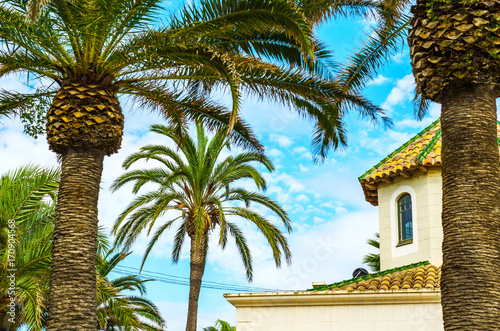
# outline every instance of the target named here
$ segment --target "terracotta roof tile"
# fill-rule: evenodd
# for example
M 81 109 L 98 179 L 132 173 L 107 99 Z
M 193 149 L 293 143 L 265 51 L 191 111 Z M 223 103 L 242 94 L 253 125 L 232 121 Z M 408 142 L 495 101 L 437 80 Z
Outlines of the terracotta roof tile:
M 361 176 L 358 178 L 361 184 L 367 201 L 374 205 L 378 205 L 378 196 L 377 189 L 378 183 L 385 181 L 389 182 L 395 177 L 401 176 L 408 177 L 412 175 L 415 170 L 419 169 L 425 171 L 429 167 L 441 166 L 441 150 L 442 144 L 440 119 L 438 119 L 389 155 Z M 500 124 L 497 129 L 499 137 L 498 142 L 500 147 Z
M 349 291 L 381 291 L 385 290 L 398 291 L 396 290 L 423 289 L 431 290 L 440 289 L 441 267 L 437 267 L 426 261 L 415 264 L 389 270 L 336 283 L 315 288 L 309 291 L 323 291 L 327 290 L 336 291 L 342 290 Z

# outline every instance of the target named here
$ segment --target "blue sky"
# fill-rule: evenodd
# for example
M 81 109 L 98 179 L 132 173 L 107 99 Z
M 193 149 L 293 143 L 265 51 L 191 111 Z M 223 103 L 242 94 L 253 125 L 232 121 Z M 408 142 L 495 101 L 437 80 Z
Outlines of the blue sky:
M 267 194 L 281 203 L 292 217 L 294 233 L 288 237 L 294 259 L 292 266 L 275 269 L 271 253 L 262 236 L 251 226 L 243 225 L 254 258 L 254 283 L 247 284 L 243 267 L 232 242 L 223 252 L 216 244 L 210 247 L 204 280 L 233 285 L 282 290 L 308 289 L 313 281 L 325 281 L 329 283 L 350 278 L 353 270 L 361 265 L 362 256 L 371 250 L 365 241 L 378 230 L 378 210 L 365 201 L 357 178 L 379 161 L 439 116 L 439 105 L 432 105 L 429 113 L 421 122 L 414 119 L 411 103 L 414 87 L 407 47 L 391 59 L 389 65 L 366 88 L 365 93 L 371 100 L 385 108 L 394 121 L 394 129 L 387 131 L 360 118 L 356 113 L 347 114 L 349 148 L 331 153 L 325 163 L 318 165 L 312 162 L 310 151 L 312 124 L 277 105 L 246 98 L 242 108 L 243 117 L 252 125 L 276 167 L 274 173 L 265 175 L 268 182 Z M 128 187 L 111 194 L 108 189 L 111 182 L 122 172 L 121 164 L 125 157 L 147 143 L 158 143 L 158 137 L 148 132 L 149 125 L 162 122 L 158 116 L 133 109 L 131 103 L 124 103 L 126 119 L 123 144 L 120 152 L 106 159 L 99 205 L 99 216 L 101 224 L 109 228 L 117 216 L 133 197 Z M 35 140 L 22 133 L 22 124 L 18 120 L 0 123 L 0 174 L 28 162 L 57 167 L 55 156 L 49 151 L 44 136 Z M 148 295 L 161 309 L 169 330 L 180 330 L 184 328 L 187 308 L 188 286 L 151 282 L 148 287 Z M 325 24 L 320 31 L 320 37 L 333 49 L 337 60 L 344 60 L 353 47 L 359 47 L 365 34 L 370 32 L 370 21 L 359 19 L 349 23 L 345 21 Z M 231 290 L 202 289 L 199 310 L 199 327 L 211 326 L 218 317 L 235 323 L 235 309 L 221 296 Z M 171 235 L 167 234 L 155 247 L 143 269 L 184 278 L 189 277 L 189 261 L 186 248 L 178 265 L 172 265 L 170 258 L 171 250 Z M 122 265 L 131 268 L 138 268 L 148 238 L 142 236 L 133 248 L 134 252 Z M 1 88 L 17 90 L 27 89 L 16 77 L 0 80 Z M 243 181 L 242 186 L 251 187 L 251 183 Z

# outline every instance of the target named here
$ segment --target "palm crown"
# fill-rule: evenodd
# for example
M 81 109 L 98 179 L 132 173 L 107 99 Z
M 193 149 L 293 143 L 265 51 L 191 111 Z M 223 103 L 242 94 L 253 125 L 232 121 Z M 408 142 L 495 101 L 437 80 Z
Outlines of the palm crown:
M 165 26 L 155 24 L 155 19 L 161 12 L 158 0 L 115 1 L 101 0 L 91 2 L 51 0 L 34 25 L 27 24 L 25 19 L 28 9 L 25 1 L 12 1 L 0 7 L 0 40 L 7 46 L 0 52 L 0 76 L 21 72 L 27 72 L 56 83 L 41 87 L 33 94 L 21 94 L 4 91 L 0 94 L 0 114 L 9 114 L 36 100 L 55 97 L 48 115 L 47 131 L 50 147 L 57 152 L 63 152 L 67 148 L 94 146 L 105 150 L 107 154 L 115 153 L 120 145 L 123 117 L 116 95 L 128 95 L 139 104 L 161 113 L 173 124 L 183 127 L 189 119 L 200 118 L 213 128 L 237 129 L 232 136 L 236 142 L 259 148 L 249 128 L 238 118 L 237 113 L 242 93 L 246 92 L 291 106 L 305 116 L 314 119 L 317 124 L 313 142 L 317 152 L 323 156 L 329 148 L 346 142 L 340 117 L 346 107 L 358 107 L 363 114 L 376 120 L 380 118 L 379 109 L 355 93 L 345 93 L 337 82 L 331 80 L 330 55 L 315 38 L 306 19 L 293 2 L 281 0 L 227 1 L 204 0 L 196 7 L 186 7 Z M 207 93 L 219 88 L 226 88 L 234 101 L 230 110 L 210 100 Z M 72 100 L 73 106 L 68 105 L 68 100 Z
M 234 238 L 245 267 L 248 280 L 252 279 L 252 270 L 251 255 L 242 231 L 228 216 L 236 216 L 254 223 L 265 236 L 272 248 L 277 267 L 281 265 L 281 249 L 289 263 L 291 256 L 286 239 L 275 225 L 248 207 L 253 202 L 268 208 L 281 219 L 287 231 L 291 232 L 290 221 L 286 213 L 276 202 L 262 194 L 248 191 L 239 187 L 234 187 L 236 181 L 246 178 L 251 178 L 259 189 L 266 189 L 266 183 L 263 177 L 251 163 L 256 162 L 262 164 L 270 171 L 274 168 L 270 160 L 254 152 L 247 152 L 228 157 L 217 163 L 220 154 L 224 148 L 228 146 L 228 142 L 223 133 L 216 134 L 209 142 L 201 125 L 197 125 L 198 139 L 197 144 L 188 136 L 183 142 L 172 129 L 161 125 L 153 125 L 151 131 L 167 136 L 173 140 L 180 151 L 180 156 L 171 148 L 160 145 L 150 145 L 142 147 L 140 152 L 131 155 L 125 160 L 123 166 L 127 169 L 138 160 L 157 160 L 163 167 L 144 170 L 132 170 L 119 177 L 111 187 L 115 190 L 130 182 L 135 182 L 133 192 L 138 193 L 142 186 L 148 183 L 158 184 L 159 188 L 139 196 L 133 201 L 119 217 L 113 229 L 116 235 L 116 242 L 128 249 L 143 229 L 148 228 L 149 234 L 157 220 L 170 210 L 180 211 L 181 215 L 163 223 L 152 237 L 144 256 L 143 263 L 161 235 L 176 222 L 180 223 L 175 237 L 172 258 L 174 262 L 178 261 L 186 233 L 206 255 L 209 234 L 218 227 L 220 231 L 218 241 L 224 249 L 230 233 Z M 234 206 L 238 202 L 243 202 L 245 207 Z

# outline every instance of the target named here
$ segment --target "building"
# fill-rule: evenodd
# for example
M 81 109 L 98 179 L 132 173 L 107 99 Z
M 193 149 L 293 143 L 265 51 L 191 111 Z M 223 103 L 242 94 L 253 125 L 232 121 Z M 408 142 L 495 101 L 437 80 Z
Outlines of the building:
M 367 275 L 328 285 L 324 283 L 313 283 L 313 289 L 293 292 L 226 294 L 226 299 L 237 308 L 237 331 L 294 331 L 317 330 L 328 331 L 339 330 L 346 331 L 363 330 L 378 331 L 407 330 L 438 331 L 443 330 L 440 296 L 440 281 L 442 257 L 441 248 L 442 239 L 441 214 L 442 205 L 441 160 L 441 121 L 437 120 L 365 173 L 359 179 L 367 201 L 379 209 L 381 272 Z

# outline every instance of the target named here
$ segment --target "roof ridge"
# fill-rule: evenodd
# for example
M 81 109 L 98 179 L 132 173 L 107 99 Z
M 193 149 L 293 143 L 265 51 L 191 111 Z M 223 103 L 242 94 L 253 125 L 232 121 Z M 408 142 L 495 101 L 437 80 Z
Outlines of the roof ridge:
M 375 273 L 346 280 L 334 283 L 327 285 L 321 286 L 311 289 L 305 291 L 322 291 L 340 287 L 346 285 L 358 282 L 359 281 L 366 280 L 386 275 L 392 273 L 411 269 L 417 267 L 432 264 L 428 260 L 415 263 L 382 271 Z
M 384 163 L 413 142 L 431 129 L 440 121 L 440 117 L 428 126 L 418 133 L 404 144 L 395 150 L 386 157 L 379 162 L 359 177 L 359 179 L 363 179 L 365 177 L 374 170 L 376 169 Z
M 436 133 L 432 139 L 430 140 L 428 144 L 424 149 L 418 156 L 417 158 L 421 163 L 426 158 L 428 154 L 436 144 L 440 138 L 442 134 L 442 129 L 440 128 Z

